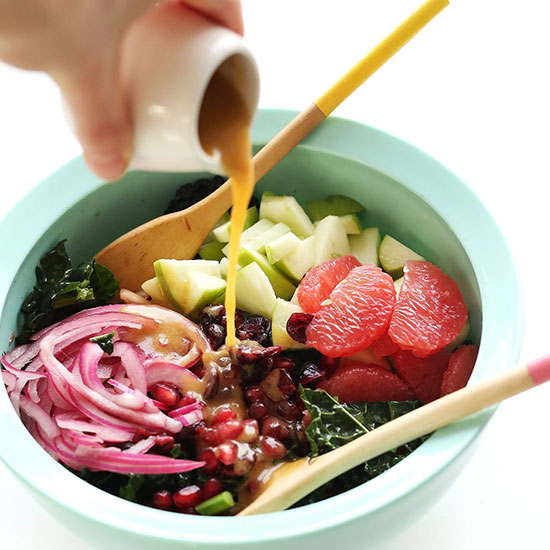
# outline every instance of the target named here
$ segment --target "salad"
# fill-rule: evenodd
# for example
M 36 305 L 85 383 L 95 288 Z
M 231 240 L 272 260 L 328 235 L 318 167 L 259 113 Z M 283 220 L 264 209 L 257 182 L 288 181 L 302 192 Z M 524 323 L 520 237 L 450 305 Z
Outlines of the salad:
M 189 514 L 234 514 L 252 501 L 281 462 L 325 453 L 396 417 L 466 385 L 475 363 L 478 348 L 469 342 L 468 312 L 457 284 L 440 269 L 390 235 L 382 235 L 377 227 L 363 227 L 364 207 L 349 197 L 336 195 L 302 206 L 292 197 L 267 192 L 250 204 L 241 241 L 236 287 L 236 346 L 227 348 L 224 300 L 231 223 L 228 214 L 219 221 L 193 260 L 160 259 L 155 264 L 155 276 L 137 289 L 120 289 L 109 270 L 91 260 L 73 268 L 62 241 L 44 257 L 37 269 L 37 284 L 22 306 L 23 323 L 14 348 L 1 357 L 2 377 L 12 403 L 30 433 L 49 454 L 80 477 L 102 489 L 129 500 L 160 509 Z M 296 505 L 314 502 L 354 487 L 389 469 L 423 442 L 421 438 L 370 461 L 333 480 Z M 221 183 L 200 181 L 183 187 L 168 209 L 184 208 Z

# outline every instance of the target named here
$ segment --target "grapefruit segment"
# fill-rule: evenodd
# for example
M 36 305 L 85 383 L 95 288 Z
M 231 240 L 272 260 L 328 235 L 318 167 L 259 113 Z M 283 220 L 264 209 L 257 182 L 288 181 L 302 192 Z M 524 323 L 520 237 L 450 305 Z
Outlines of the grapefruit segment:
M 318 384 L 316 388 L 325 390 L 331 395 L 338 398 L 340 402 L 344 403 L 388 401 L 404 401 L 414 398 L 412 391 L 397 375 L 385 368 L 374 364 L 367 364 L 356 361 L 349 361 L 337 369 L 329 379 Z
M 410 350 L 420 357 L 426 357 L 445 347 L 457 337 L 466 322 L 468 313 L 461 293 L 456 283 L 433 264 L 423 261 L 406 261 L 404 269 L 404 279 L 388 330 L 389 337 L 403 350 Z
M 395 302 L 395 290 L 392 278 L 378 267 L 370 265 L 353 268 L 349 274 L 331 293 L 327 304 L 322 306 L 314 315 L 306 330 L 307 345 L 330 357 L 341 357 L 351 355 L 367 347 L 385 332 L 389 323 Z
M 432 355 L 424 358 L 417 357 L 410 351 L 400 351 L 392 356 L 394 363 L 394 368 L 404 381 L 411 389 L 419 400 L 425 403 L 432 401 L 440 397 L 443 374 L 449 365 L 450 352 L 446 350 L 442 350 Z
M 453 392 L 466 386 L 474 367 L 476 360 L 478 351 L 478 347 L 474 345 L 463 345 L 453 352 L 449 361 L 448 367 L 444 373 L 441 386 L 441 395 L 445 395 Z
M 352 269 L 361 265 L 360 263 L 354 256 L 346 255 L 323 263 L 312 269 L 306 274 L 300 283 L 297 292 L 297 296 L 299 304 L 303 311 L 307 313 L 315 313 L 320 309 L 323 302 L 328 299 L 331 293 L 338 284 L 350 273 Z

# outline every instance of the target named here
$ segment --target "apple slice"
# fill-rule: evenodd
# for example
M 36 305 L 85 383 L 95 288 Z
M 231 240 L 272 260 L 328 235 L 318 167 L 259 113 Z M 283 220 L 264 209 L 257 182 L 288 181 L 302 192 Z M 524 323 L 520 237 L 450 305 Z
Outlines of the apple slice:
M 249 313 L 264 316 L 270 320 L 276 303 L 276 298 L 275 293 L 267 276 L 256 262 L 252 262 L 247 265 L 238 271 L 236 277 L 236 299 L 237 307 Z
M 259 213 L 260 219 L 267 218 L 275 222 L 281 222 L 289 226 L 294 233 L 300 238 L 304 238 L 313 234 L 314 230 L 313 224 L 303 209 L 294 197 L 290 196 L 279 196 L 267 195 L 264 193 L 261 201 Z
M 186 291 L 182 298 L 181 306 L 185 314 L 194 319 L 197 319 L 200 312 L 205 306 L 214 303 L 223 302 L 223 297 L 226 287 L 226 281 L 220 277 L 191 269 L 187 273 Z
M 424 258 L 394 238 L 389 235 L 385 235 L 380 245 L 379 252 L 379 258 L 381 267 L 395 279 L 403 276 L 403 268 L 406 261 L 411 260 L 416 260 L 423 261 Z
M 326 199 L 308 202 L 306 206 L 308 214 L 314 221 L 318 221 L 330 215 L 339 216 L 361 212 L 365 210 L 361 204 L 347 196 L 339 195 L 332 195 L 325 198 Z
M 275 225 L 271 220 L 265 218 L 260 220 L 250 227 L 242 232 L 240 239 L 240 243 L 241 247 L 254 239 L 258 237 L 270 229 Z M 229 242 L 222 250 L 225 256 L 229 256 Z
M 377 226 L 364 229 L 359 235 L 351 235 L 349 238 L 350 253 L 354 256 L 364 265 L 371 264 L 379 267 L 379 248 L 381 240 L 380 230 Z
M 151 297 L 153 303 L 166 307 L 170 307 L 170 303 L 165 296 L 158 281 L 158 277 L 154 277 L 146 281 L 142 285 L 142 290 Z
M 308 270 L 312 268 L 314 260 L 315 250 L 315 236 L 311 236 L 301 241 L 297 248 L 287 254 L 275 263 L 275 267 L 292 280 L 296 282 L 300 281 Z
M 231 221 L 228 221 L 217 227 L 212 230 L 213 237 L 219 242 L 228 243 L 230 238 L 231 225 Z M 256 206 L 253 206 L 248 209 L 246 213 L 243 229 L 244 231 L 253 225 L 258 221 L 258 210 Z
M 349 214 L 338 216 L 344 227 L 348 235 L 357 235 L 361 233 L 361 227 L 362 229 L 361 223 L 357 214 Z
M 252 250 L 246 248 L 242 248 L 239 253 L 239 266 L 244 267 L 253 262 L 257 263 L 268 278 L 276 295 L 284 299 L 290 299 L 295 291 L 297 287 L 276 268 L 269 263 L 266 256 Z
M 268 243 L 265 247 L 265 251 L 268 261 L 273 265 L 287 255 L 295 251 L 300 245 L 302 241 L 292 232 L 289 232 Z
M 334 258 L 349 254 L 349 244 L 346 231 L 343 224 L 338 217 L 330 215 L 319 221 L 315 229 L 315 236 L 314 247 L 315 251 L 313 265 L 314 267 Z

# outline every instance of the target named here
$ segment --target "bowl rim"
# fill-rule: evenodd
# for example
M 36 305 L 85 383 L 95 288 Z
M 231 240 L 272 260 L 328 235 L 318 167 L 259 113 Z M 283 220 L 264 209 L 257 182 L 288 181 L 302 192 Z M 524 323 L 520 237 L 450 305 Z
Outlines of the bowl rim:
M 17 477 L 42 495 L 81 516 L 117 530 L 130 531 L 142 537 L 200 544 L 215 544 L 220 547 L 242 543 L 275 541 L 322 531 L 368 515 L 406 496 L 445 469 L 472 445 L 494 413 L 495 407 L 440 430 L 406 459 L 367 483 L 330 499 L 300 508 L 263 516 L 214 518 L 169 514 L 120 499 L 90 485 L 76 476 L 66 474 L 67 470 L 49 457 L 26 430 L 20 430 L 21 424 L 4 391 L 0 391 L 0 418 L 4 433 L 3 441 L 11 439 L 13 448 L 0 444 L 0 458 Z M 339 155 L 367 165 L 397 181 L 424 199 L 448 224 L 462 244 L 470 260 L 480 288 L 483 317 L 479 362 L 487 365 L 483 377 L 515 364 L 519 356 L 523 331 L 523 308 L 515 266 L 504 237 L 488 210 L 470 188 L 438 161 L 401 139 L 356 121 L 332 116 L 303 141 L 301 146 Z M 0 243 L 0 257 L 12 259 L 0 272 L 0 309 L 3 313 L 5 298 L 18 269 L 40 235 L 70 206 L 104 183 L 86 170 L 82 157 L 78 157 L 61 167 L 29 191 L 0 222 L 2 235 L 19 234 L 19 238 Z M 252 131 L 252 140 L 256 145 L 265 143 L 299 112 L 288 110 L 261 109 L 257 114 Z M 40 204 L 64 183 L 64 199 L 29 219 L 24 216 L 30 204 Z M 473 229 L 470 219 L 483 220 L 483 242 L 491 244 L 491 262 L 484 261 L 488 252 Z M 16 460 L 21 452 L 30 453 L 32 460 Z M 484 281 L 500 281 L 497 289 Z M 471 381 L 481 378 L 479 371 L 474 371 Z M 21 219 L 25 219 L 25 229 L 20 231 Z M 435 187 L 434 180 L 446 183 Z M 424 460 L 437 455 L 439 460 Z M 506 290 L 506 301 L 501 299 Z

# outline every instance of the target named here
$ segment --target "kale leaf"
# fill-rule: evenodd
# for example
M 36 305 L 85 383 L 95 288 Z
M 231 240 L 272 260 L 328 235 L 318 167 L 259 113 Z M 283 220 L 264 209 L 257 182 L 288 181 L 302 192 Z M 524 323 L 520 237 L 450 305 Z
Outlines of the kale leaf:
M 97 343 L 104 352 L 109 355 L 113 354 L 114 347 L 113 338 L 116 332 L 110 332 L 112 333 L 105 334 L 90 338 L 90 342 Z
M 44 255 L 36 269 L 36 284 L 31 292 L 26 298 L 21 308 L 23 319 L 23 326 L 16 340 L 17 345 L 23 343 L 35 332 L 86 308 L 107 304 L 118 290 L 119 286 L 112 273 L 105 267 L 96 263 L 94 259 L 88 260 L 73 268 L 65 248 L 65 240 L 58 243 L 51 251 Z
M 300 395 L 313 420 L 305 430 L 311 447 L 310 458 L 328 452 L 393 419 L 422 405 L 421 401 L 389 402 L 342 404 L 326 392 L 300 387 Z M 425 436 L 374 458 L 352 469 L 324 485 L 297 503 L 296 507 L 322 500 L 354 488 L 384 472 L 403 459 L 421 444 L 429 436 Z

